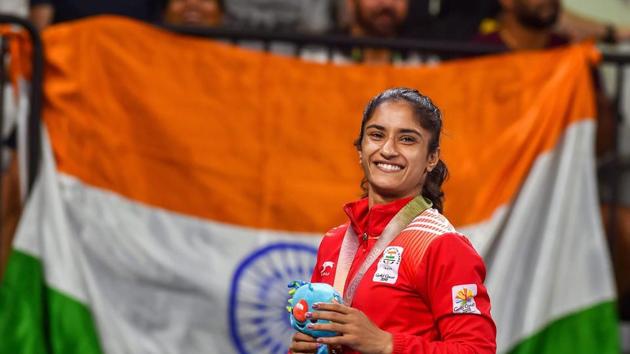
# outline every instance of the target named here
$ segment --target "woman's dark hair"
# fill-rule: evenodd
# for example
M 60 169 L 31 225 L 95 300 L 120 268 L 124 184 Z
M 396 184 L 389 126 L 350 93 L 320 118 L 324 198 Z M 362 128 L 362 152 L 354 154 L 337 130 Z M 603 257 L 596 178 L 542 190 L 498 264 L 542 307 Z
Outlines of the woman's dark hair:
M 431 136 L 428 146 L 428 152 L 433 153 L 440 147 L 440 138 L 442 127 L 442 116 L 438 107 L 434 105 L 430 98 L 413 89 L 401 87 L 399 88 L 392 88 L 382 92 L 371 99 L 367 105 L 363 113 L 360 132 L 358 137 L 354 144 L 358 151 L 360 150 L 365 131 L 366 124 L 372 116 L 377 107 L 386 102 L 392 101 L 403 102 L 408 104 L 422 127 L 430 132 Z M 441 212 L 443 211 L 444 192 L 442 191 L 441 186 L 448 176 L 448 170 L 446 164 L 440 159 L 434 168 L 427 175 L 421 194 L 432 202 L 434 208 Z M 361 185 L 364 191 L 366 191 L 367 180 L 364 178 Z

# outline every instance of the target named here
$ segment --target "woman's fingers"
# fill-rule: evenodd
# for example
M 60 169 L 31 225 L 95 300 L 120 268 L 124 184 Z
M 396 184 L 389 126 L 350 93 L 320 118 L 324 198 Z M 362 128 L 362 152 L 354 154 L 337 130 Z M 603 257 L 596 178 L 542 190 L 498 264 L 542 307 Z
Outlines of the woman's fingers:
M 316 342 L 316 339 L 310 336 L 300 332 L 296 332 L 293 336 L 293 341 L 298 342 Z
M 345 325 L 337 323 L 332 322 L 328 323 L 317 323 L 309 324 L 308 327 L 309 329 L 321 331 L 328 331 L 333 332 L 344 333 L 344 326 Z
M 342 346 L 352 346 L 353 343 L 354 345 L 354 337 L 345 335 L 345 336 L 324 337 L 318 338 L 318 342 L 323 345 Z
M 314 342 L 292 342 L 290 348 L 289 348 L 291 353 L 295 354 L 304 353 L 316 353 L 319 345 L 320 347 L 322 344 Z
M 311 320 L 314 321 L 321 319 L 343 324 L 351 321 L 351 317 L 355 310 L 347 306 L 337 303 L 317 303 L 312 306 L 316 311 L 306 313 L 306 317 Z
M 314 338 L 305 334 L 300 332 L 297 332 L 293 335 L 291 344 L 289 349 L 291 353 L 296 354 L 301 354 L 316 353 L 318 348 L 318 344 Z
M 344 314 L 347 314 L 353 311 L 354 309 L 345 305 L 337 303 L 315 303 L 312 307 L 317 310 L 320 311 L 329 311 L 336 312 Z
M 348 320 L 348 315 L 335 312 L 325 311 L 318 311 L 314 312 L 307 313 L 307 318 L 313 321 L 320 320 L 327 320 L 338 323 L 346 323 Z

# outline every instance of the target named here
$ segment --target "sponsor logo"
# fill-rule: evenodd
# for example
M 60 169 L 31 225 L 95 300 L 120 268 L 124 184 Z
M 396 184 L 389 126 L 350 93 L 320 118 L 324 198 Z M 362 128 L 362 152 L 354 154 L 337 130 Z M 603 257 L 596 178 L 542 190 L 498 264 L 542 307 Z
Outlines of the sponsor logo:
M 325 261 L 322 265 L 320 273 L 321 276 L 326 276 L 330 275 L 330 272 L 334 266 L 334 262 L 330 261 Z
M 381 258 L 378 263 L 376 272 L 375 273 L 373 279 L 374 282 L 379 282 L 391 284 L 395 284 L 398 277 L 398 272 L 402 257 L 403 249 L 402 247 L 394 246 L 390 246 L 385 249 Z
M 452 286 L 452 297 L 453 313 L 469 313 L 480 314 L 480 312 L 477 308 L 476 303 L 474 298 L 477 294 L 477 288 L 476 284 L 466 284 L 462 285 Z

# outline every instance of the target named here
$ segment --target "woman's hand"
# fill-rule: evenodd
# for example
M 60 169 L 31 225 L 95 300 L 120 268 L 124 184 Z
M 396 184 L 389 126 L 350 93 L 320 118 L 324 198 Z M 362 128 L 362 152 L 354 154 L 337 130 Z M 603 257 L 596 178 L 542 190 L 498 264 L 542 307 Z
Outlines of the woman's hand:
M 318 338 L 316 342 L 333 346 L 340 345 L 346 346 L 356 351 L 366 354 L 391 354 L 393 349 L 392 335 L 388 332 L 382 330 L 372 323 L 368 317 L 361 311 L 338 303 L 317 303 L 312 306 L 318 312 L 307 313 L 307 318 L 314 319 L 323 319 L 331 321 L 331 323 L 325 324 L 320 324 L 310 323 L 309 327 L 316 330 L 321 330 L 337 332 L 340 336 Z
M 313 337 L 312 337 L 300 332 L 297 332 L 293 335 L 291 344 L 289 349 L 291 354 L 316 353 L 318 348 L 318 344 Z

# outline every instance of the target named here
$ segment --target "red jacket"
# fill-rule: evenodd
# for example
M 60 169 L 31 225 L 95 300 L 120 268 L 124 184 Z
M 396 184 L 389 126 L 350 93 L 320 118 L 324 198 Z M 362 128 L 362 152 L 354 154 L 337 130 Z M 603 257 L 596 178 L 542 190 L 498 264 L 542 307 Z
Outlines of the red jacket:
M 370 266 L 358 286 L 351 306 L 362 311 L 380 328 L 393 334 L 393 354 L 412 353 L 496 353 L 496 329 L 490 314 L 490 299 L 483 283 L 486 273 L 483 261 L 466 238 L 455 231 L 448 221 L 434 209 L 427 209 L 416 218 L 385 249 L 382 256 Z M 412 198 L 407 198 L 383 205 L 376 205 L 369 211 L 367 198 L 344 206 L 350 222 L 329 231 L 322 240 L 311 281 L 333 284 L 341 245 L 347 227 L 351 224 L 361 241 L 359 248 L 348 273 L 346 287 L 385 227 L 393 217 Z M 381 264 L 386 261 L 393 262 L 399 261 L 398 269 L 393 273 Z M 344 353 L 352 353 L 349 349 Z

